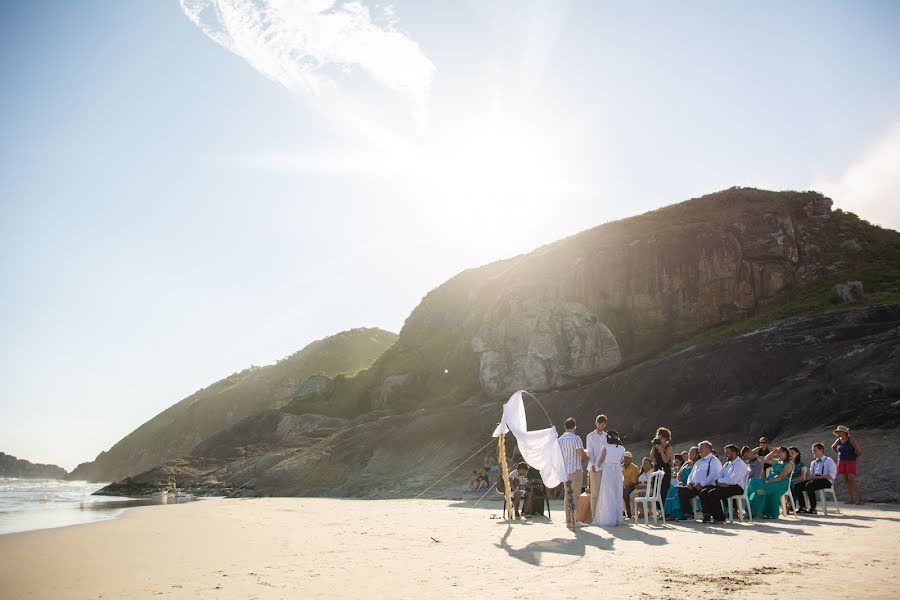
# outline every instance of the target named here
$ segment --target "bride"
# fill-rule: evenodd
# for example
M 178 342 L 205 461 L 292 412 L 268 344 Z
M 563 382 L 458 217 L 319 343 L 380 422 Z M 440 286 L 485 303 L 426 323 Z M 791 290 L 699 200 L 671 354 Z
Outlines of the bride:
M 616 431 L 609 431 L 605 448 L 601 453 L 599 462 L 604 465 L 603 470 L 604 475 L 601 481 L 598 503 L 599 508 L 592 524 L 601 526 L 618 525 L 624 525 L 623 477 L 621 463 L 625 450 Z

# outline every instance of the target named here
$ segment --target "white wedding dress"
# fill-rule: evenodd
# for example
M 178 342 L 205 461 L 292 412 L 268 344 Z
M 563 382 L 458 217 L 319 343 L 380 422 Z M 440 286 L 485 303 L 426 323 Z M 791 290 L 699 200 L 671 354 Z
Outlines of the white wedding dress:
M 598 500 L 599 508 L 592 524 L 601 526 L 624 525 L 623 475 L 621 467 L 621 463 L 625 450 L 624 446 L 607 444 L 605 448 L 606 454 L 603 464 L 603 473 Z

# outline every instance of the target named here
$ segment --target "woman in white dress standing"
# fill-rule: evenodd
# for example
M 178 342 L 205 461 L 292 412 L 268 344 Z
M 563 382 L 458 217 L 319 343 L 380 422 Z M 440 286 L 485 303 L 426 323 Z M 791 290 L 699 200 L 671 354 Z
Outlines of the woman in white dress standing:
M 625 452 L 618 435 L 616 431 L 609 431 L 605 448 L 601 454 L 600 461 L 603 465 L 603 471 L 604 475 L 601 481 L 600 491 L 598 504 L 600 508 L 595 516 L 592 524 L 601 526 L 624 525 L 623 475 L 621 467 L 621 462 Z

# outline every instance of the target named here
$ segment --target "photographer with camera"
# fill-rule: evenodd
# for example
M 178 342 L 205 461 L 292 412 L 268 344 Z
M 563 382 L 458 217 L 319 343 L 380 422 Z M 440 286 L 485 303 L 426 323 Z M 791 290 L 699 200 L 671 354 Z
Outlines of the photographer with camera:
M 672 474 L 671 467 L 674 451 L 671 442 L 672 433 L 667 427 L 659 427 L 654 438 L 651 442 L 651 448 L 650 457 L 653 462 L 653 466 L 654 470 L 660 470 L 664 473 L 660 491 L 661 498 L 666 499 L 670 487 Z

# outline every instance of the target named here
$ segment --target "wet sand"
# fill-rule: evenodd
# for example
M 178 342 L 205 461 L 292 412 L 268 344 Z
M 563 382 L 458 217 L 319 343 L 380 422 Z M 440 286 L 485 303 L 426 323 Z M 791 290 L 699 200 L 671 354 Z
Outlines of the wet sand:
M 207 500 L 182 505 L 133 508 L 118 520 L 0 536 L 0 597 L 7 598 L 355 598 L 438 597 L 442 598 L 555 597 L 561 594 L 626 598 L 812 598 L 839 594 L 862 598 L 894 598 L 900 582 L 900 508 L 890 505 L 842 506 L 843 514 L 720 526 L 678 522 L 663 526 L 585 527 L 574 533 L 566 528 L 561 512 L 554 511 L 553 522 L 537 518 L 508 525 L 499 519 L 499 502 L 472 508 L 470 502 L 419 500 L 385 501 L 269 498 Z

